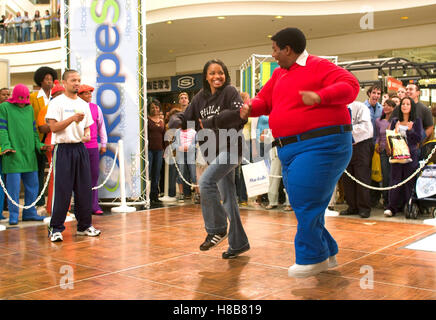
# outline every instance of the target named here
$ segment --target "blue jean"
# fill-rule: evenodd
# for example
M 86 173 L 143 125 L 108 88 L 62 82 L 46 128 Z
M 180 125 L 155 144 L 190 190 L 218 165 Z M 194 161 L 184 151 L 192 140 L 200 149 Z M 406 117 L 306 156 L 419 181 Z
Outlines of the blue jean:
M 15 202 L 19 203 L 20 185 L 21 180 L 24 186 L 25 206 L 29 205 L 35 201 L 38 195 L 39 184 L 38 179 L 38 175 L 37 170 L 33 172 L 19 173 L 10 173 L 6 174 L 7 178 L 7 188 L 8 192 L 11 197 Z M 9 222 L 18 222 L 19 212 L 19 208 L 16 206 L 8 199 L 9 215 Z M 37 215 L 36 207 L 34 206 L 28 209 L 23 209 L 22 219 L 24 219 L 32 217 Z
M 34 41 L 38 40 L 37 39 L 37 35 L 39 32 L 39 40 L 42 40 L 43 39 L 42 32 L 42 28 L 41 24 L 35 24 L 36 29 L 34 33 Z
M 153 200 L 158 200 L 159 190 L 160 171 L 161 171 L 163 159 L 163 150 L 149 150 L 148 152 L 149 170 L 149 176 L 151 183 L 150 199 Z
M 14 42 L 15 36 L 14 31 L 14 27 L 8 27 L 7 32 L 8 37 L 7 42 L 10 43 Z
M 180 171 L 183 172 L 183 176 L 185 180 L 189 181 L 189 177 L 192 184 L 196 184 L 197 180 L 196 179 L 196 165 L 194 164 L 180 163 L 179 166 Z M 183 181 L 181 178 L 179 179 L 182 181 Z
M 45 39 L 49 39 L 50 37 L 50 25 L 45 25 Z
M 5 195 L 3 189 L 0 185 L 0 216 L 2 216 L 4 203 L 4 199 Z M 1 178 L 4 184 L 6 185 L 5 182 L 5 177 L 2 173 L 2 159 L 0 155 L 0 172 Z
M 0 29 L 0 43 L 6 43 L 5 34 L 5 29 Z
M 295 212 L 298 221 L 297 232 L 294 240 L 296 259 L 296 263 L 301 265 L 314 264 L 324 261 L 330 256 L 336 255 L 338 251 L 337 243 L 325 228 L 324 214 L 331 198 L 337 182 L 350 161 L 352 153 L 352 136 L 350 132 L 345 132 L 311 139 L 290 144 L 277 148 L 279 158 L 282 164 L 283 181 L 288 194 L 290 203 Z
M 21 26 L 15 26 L 16 34 L 16 40 L 17 42 L 21 42 L 23 41 L 22 36 L 22 30 Z
M 31 29 L 26 27 L 22 29 L 22 40 L 23 42 L 27 42 L 31 40 L 30 39 Z
M 224 151 L 220 153 L 216 159 L 210 163 L 202 175 L 199 182 L 200 190 L 202 212 L 207 234 L 219 234 L 226 233 L 228 224 L 227 219 L 231 222 L 228 233 L 229 252 L 241 250 L 249 247 L 248 238 L 243 228 L 236 196 L 235 177 L 235 169 L 239 163 L 234 164 L 230 163 L 230 153 Z

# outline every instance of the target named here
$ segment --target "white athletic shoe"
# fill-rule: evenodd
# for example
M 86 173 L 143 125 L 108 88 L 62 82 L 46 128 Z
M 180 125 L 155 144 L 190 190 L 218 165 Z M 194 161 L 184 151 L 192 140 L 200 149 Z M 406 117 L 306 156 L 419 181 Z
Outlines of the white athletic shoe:
M 63 241 L 63 237 L 61 233 L 62 232 L 55 232 L 50 235 L 50 238 L 51 242 L 58 242 Z
M 329 268 L 334 268 L 338 266 L 337 260 L 336 259 L 336 255 L 334 256 L 330 256 L 328 260 L 329 260 L 328 263 L 328 268 L 331 269 Z
M 101 234 L 101 231 L 97 229 L 92 226 L 91 226 L 84 231 L 77 231 L 76 235 L 81 235 L 93 237 L 98 236 Z
M 384 216 L 387 217 L 392 217 L 393 215 L 392 211 L 388 209 L 384 211 Z
M 295 264 L 288 269 L 288 275 L 289 277 L 300 278 L 304 278 L 308 277 L 313 276 L 323 271 L 327 271 L 329 266 L 329 259 L 328 259 L 316 264 L 303 265 Z

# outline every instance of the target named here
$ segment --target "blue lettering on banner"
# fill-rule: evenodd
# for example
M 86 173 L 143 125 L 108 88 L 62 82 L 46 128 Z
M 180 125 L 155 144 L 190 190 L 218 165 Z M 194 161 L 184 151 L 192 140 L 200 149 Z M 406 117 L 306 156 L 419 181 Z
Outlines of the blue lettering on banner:
M 97 76 L 96 81 L 98 87 L 96 97 L 97 103 L 102 109 L 105 123 L 108 133 L 108 143 L 117 143 L 120 138 L 119 136 L 114 134 L 113 131 L 120 122 L 120 116 L 116 117 L 112 123 L 109 123 L 106 115 L 113 114 L 119 110 L 121 101 L 120 89 L 115 83 L 125 83 L 125 77 L 120 75 L 120 60 L 114 52 L 118 48 L 120 40 L 120 35 L 116 26 L 110 26 L 102 23 L 97 29 L 95 35 L 95 40 L 97 48 L 103 53 L 98 56 L 96 60 L 96 66 Z M 115 65 L 115 72 L 111 75 L 107 76 L 102 74 L 101 65 L 104 60 L 111 60 Z M 116 101 L 115 105 L 111 106 L 106 105 L 102 100 L 102 93 L 107 90 L 112 91 L 116 97 Z M 115 42 L 110 45 L 109 36 L 109 27 L 115 32 Z M 100 38 L 103 33 L 103 40 Z M 114 2 L 113 0 L 108 2 Z
M 112 12 L 113 16 L 111 22 L 114 24 L 118 21 L 120 12 L 117 0 L 104 0 L 101 15 L 97 14 L 96 8 L 99 0 L 93 0 L 91 7 L 91 17 L 98 26 L 95 33 L 95 42 L 98 49 L 101 53 L 96 60 L 96 70 L 97 74 L 96 81 L 97 86 L 96 95 L 96 103 L 101 107 L 108 136 L 108 143 L 117 143 L 121 138 L 119 134 L 115 134 L 115 130 L 119 125 L 121 121 L 121 116 L 119 113 L 110 124 L 107 116 L 114 114 L 119 111 L 121 103 L 121 98 L 120 89 L 117 84 L 125 84 L 125 77 L 120 74 L 121 65 L 119 57 L 115 54 L 120 42 L 120 34 L 116 25 L 109 25 L 104 23 L 107 19 L 109 12 Z M 105 61 L 112 61 L 115 65 L 115 72 L 109 76 L 102 73 L 102 63 Z M 115 105 L 108 105 L 102 98 L 104 91 L 111 91 L 115 94 L 116 100 Z M 115 155 L 108 148 L 104 156 L 114 159 Z M 115 33 L 115 41 L 111 44 L 109 35 L 111 30 Z M 105 187 L 108 191 L 113 192 L 118 188 L 118 182 L 115 187 L 111 188 Z

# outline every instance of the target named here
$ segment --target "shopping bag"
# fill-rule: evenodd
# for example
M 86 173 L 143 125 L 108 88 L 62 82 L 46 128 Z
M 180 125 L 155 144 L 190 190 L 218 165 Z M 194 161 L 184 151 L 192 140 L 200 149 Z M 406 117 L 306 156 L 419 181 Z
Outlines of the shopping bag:
M 407 163 L 412 161 L 409 148 L 405 139 L 400 133 L 395 132 L 395 130 L 386 130 L 387 143 L 391 151 L 391 156 L 389 160 L 390 163 Z
M 258 162 L 242 165 L 242 169 L 248 197 L 252 197 L 263 194 L 268 193 L 269 185 L 269 175 L 267 167 L 263 160 Z
M 375 150 L 372 158 L 371 175 L 371 180 L 375 181 L 376 182 L 381 182 L 382 180 L 381 164 L 380 155 L 377 151 L 376 151 Z

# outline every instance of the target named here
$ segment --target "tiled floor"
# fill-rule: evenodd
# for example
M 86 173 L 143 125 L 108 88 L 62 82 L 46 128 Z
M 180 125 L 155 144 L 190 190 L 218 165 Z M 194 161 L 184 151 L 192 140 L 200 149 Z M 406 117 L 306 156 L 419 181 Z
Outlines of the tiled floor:
M 336 239 L 340 248 L 337 268 L 306 279 L 295 279 L 287 277 L 287 268 L 294 263 L 294 248 L 293 243 L 297 222 L 292 212 L 241 209 L 241 215 L 252 249 L 234 260 L 222 260 L 221 253 L 226 249 L 227 241 L 204 253 L 197 248 L 205 236 L 201 211 L 197 204 L 129 213 L 94 217 L 94 225 L 103 231 L 99 239 L 75 236 L 76 222 L 68 222 L 63 242 L 53 244 L 48 240 L 46 226 L 39 225 L 0 231 L 0 299 L 91 299 L 212 300 L 241 299 L 245 300 L 312 299 L 436 299 L 436 252 L 410 250 L 403 247 L 436 232 L 436 228 L 428 225 L 345 217 L 326 217 L 327 228 Z

